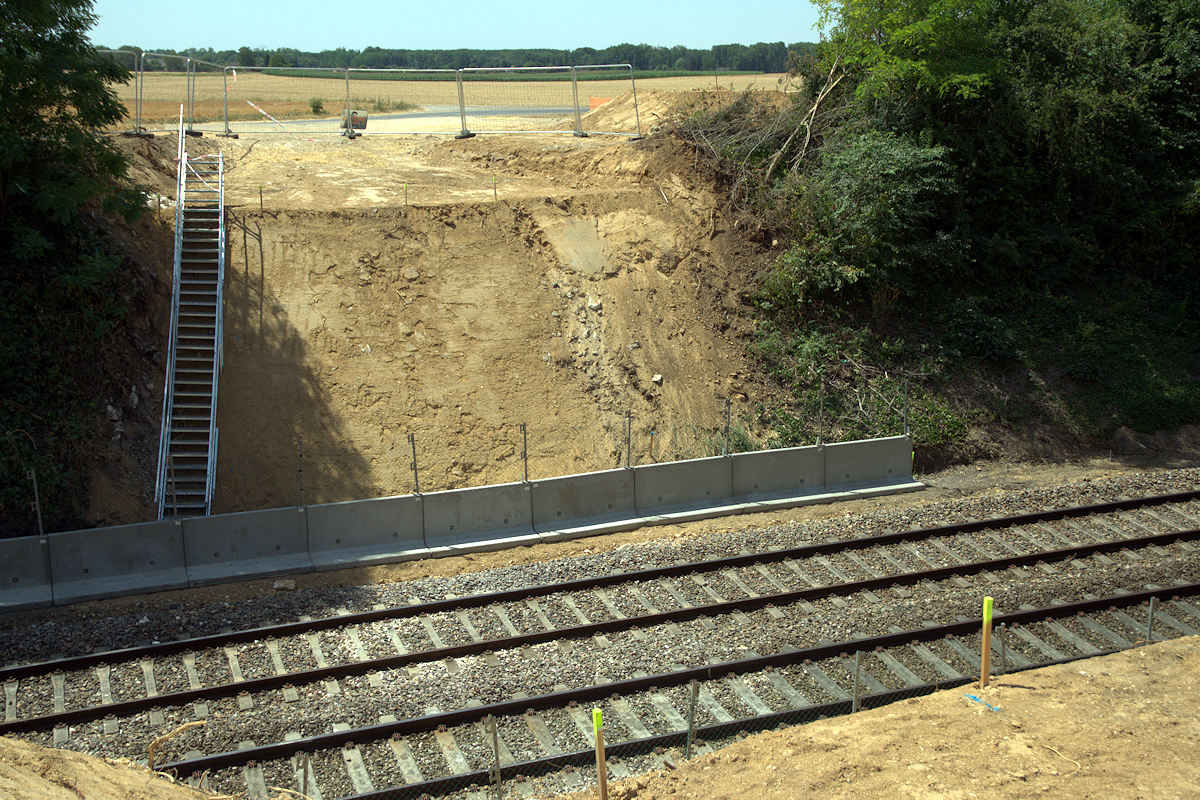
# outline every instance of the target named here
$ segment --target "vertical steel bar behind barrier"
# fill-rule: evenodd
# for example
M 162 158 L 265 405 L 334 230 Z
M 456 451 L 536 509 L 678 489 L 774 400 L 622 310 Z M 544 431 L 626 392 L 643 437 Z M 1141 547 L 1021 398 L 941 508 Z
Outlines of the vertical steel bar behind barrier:
M 34 496 L 33 506 L 36 516 L 38 535 L 43 537 L 44 533 L 43 522 L 40 505 L 40 498 L 35 468 L 29 468 L 27 474 L 32 483 Z
M 414 495 L 420 495 L 420 491 L 418 475 L 417 456 L 415 446 L 415 434 L 409 432 L 408 439 L 411 448 L 412 460 L 410 465 L 413 474 L 414 486 Z
M 632 414 L 631 410 L 627 410 L 626 417 L 626 435 L 625 440 L 626 462 L 625 466 L 630 469 L 631 465 L 631 440 Z
M 528 464 L 527 437 L 527 425 L 523 421 L 520 425 L 523 443 L 522 453 L 523 463 L 523 482 L 528 483 L 529 479 Z
M 185 62 L 187 117 L 187 125 L 186 130 L 188 134 L 193 133 L 194 113 L 195 73 L 195 66 L 192 59 L 188 58 Z
M 903 417 L 904 435 L 908 436 L 910 432 L 908 420 L 908 380 L 907 377 L 904 381 L 903 408 Z
M 725 418 L 724 425 L 724 445 L 722 455 L 726 456 L 730 455 L 730 433 L 731 403 L 730 398 L 726 397 L 724 405 Z

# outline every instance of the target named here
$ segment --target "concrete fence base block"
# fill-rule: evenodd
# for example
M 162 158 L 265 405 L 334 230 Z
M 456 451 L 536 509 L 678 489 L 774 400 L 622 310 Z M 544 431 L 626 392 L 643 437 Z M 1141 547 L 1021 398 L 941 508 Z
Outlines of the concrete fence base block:
M 810 493 L 818 493 L 824 490 L 825 464 L 824 447 L 810 446 L 734 454 L 730 456 L 732 470 L 733 496 L 745 502 L 795 497 Z
M 534 529 L 545 542 L 631 529 L 640 523 L 629 523 L 637 517 L 635 502 L 634 474 L 632 469 L 618 469 L 560 477 L 533 482 L 531 486 Z
M 319 571 L 426 558 L 430 553 L 424 543 L 421 498 L 409 495 L 308 506 L 309 552 L 314 568 Z
M 728 504 L 732 496 L 732 470 L 730 457 L 717 457 L 638 466 L 633 468 L 637 512 L 643 516 L 653 516 Z
M 847 489 L 910 481 L 912 473 L 913 453 L 911 438 L 907 436 L 898 436 L 881 439 L 865 440 L 825 445 L 825 483 L 828 489 Z
M 60 604 L 187 587 L 181 526 L 171 521 L 154 522 L 56 533 L 48 536 L 52 573 L 54 577 L 54 603 Z
M 430 493 L 421 496 L 424 518 L 425 544 L 433 556 L 489 550 L 539 543 L 540 539 L 532 527 L 532 503 L 530 486 L 521 482 Z
M 290 507 L 185 519 L 182 523 L 188 576 L 192 586 L 207 585 L 238 578 L 270 576 L 314 571 L 307 549 L 304 508 Z
M 0 612 L 10 612 L 50 606 L 53 602 L 53 593 L 51 579 L 48 537 L 20 537 L 0 540 Z

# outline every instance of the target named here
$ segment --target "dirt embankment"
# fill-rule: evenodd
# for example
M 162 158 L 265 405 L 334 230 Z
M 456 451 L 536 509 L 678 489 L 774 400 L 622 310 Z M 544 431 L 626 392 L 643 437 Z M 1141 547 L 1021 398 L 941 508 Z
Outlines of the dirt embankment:
M 1200 795 L 1200 723 L 1189 700 L 1196 694 L 1200 664 L 1200 638 L 1190 637 L 1113 655 L 1000 678 L 985 690 L 970 686 L 842 717 L 758 735 L 670 770 L 610 784 L 612 800 L 742 800 L 791 800 L 795 798 L 899 798 L 903 800 L 935 800 L 1055 798 L 1193 798 Z M 562 800 L 592 800 L 593 791 L 570 794 Z
M 722 216 L 720 194 L 687 150 L 666 136 L 647 140 L 515 135 L 458 141 L 426 137 L 204 139 L 188 141 L 190 152 L 225 151 L 230 222 L 225 311 L 225 360 L 218 414 L 220 437 L 215 511 L 229 511 L 299 503 L 320 502 L 413 492 L 411 432 L 414 436 L 422 491 L 522 479 L 527 439 L 530 478 L 613 467 L 625 462 L 626 412 L 630 413 L 635 462 L 710 453 L 725 397 L 733 397 L 735 414 L 771 391 L 746 355 L 742 292 L 766 255 L 731 229 Z M 141 177 L 167 195 L 173 185 L 172 136 L 127 144 Z M 92 504 L 98 515 L 115 505 L 100 489 Z M 626 115 L 626 102 L 595 114 Z

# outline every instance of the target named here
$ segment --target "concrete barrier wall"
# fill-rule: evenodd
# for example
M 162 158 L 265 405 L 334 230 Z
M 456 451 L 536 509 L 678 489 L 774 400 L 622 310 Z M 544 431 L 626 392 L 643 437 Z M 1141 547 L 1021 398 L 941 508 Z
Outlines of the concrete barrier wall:
M 617 469 L 567 476 L 533 482 L 531 486 L 534 530 L 539 533 L 544 541 L 588 535 L 612 522 L 637 518 L 633 469 Z
M 636 507 L 639 514 L 647 516 L 658 515 L 710 506 L 724 505 L 732 500 L 732 477 L 731 458 L 719 457 L 638 466 L 633 468 L 635 485 Z
M 733 497 L 743 501 L 769 500 L 818 492 L 824 489 L 825 457 L 825 448 L 813 446 L 766 451 L 732 454 L 732 469 Z
M 421 497 L 409 495 L 318 505 L 308 507 L 309 556 L 316 570 L 336 569 L 341 567 L 396 562 L 427 557 L 430 553 L 424 541 Z
M 188 575 L 192 585 L 205 585 L 248 576 L 263 577 L 313 570 L 308 554 L 304 508 L 290 507 L 186 519 L 182 522 Z
M 893 438 L 749 453 L 580 474 L 529 483 L 515 483 L 426 494 L 277 509 L 52 534 L 48 536 L 0 540 L 0 611 L 218 582 L 509 547 L 680 520 L 920 488 L 911 478 L 911 439 Z
M 0 539 L 0 613 L 49 606 L 53 603 L 53 596 L 48 543 L 47 537 L 34 536 L 4 539 Z
M 910 481 L 912 477 L 913 449 L 910 437 L 899 436 L 883 439 L 865 440 L 825 445 L 825 485 L 831 489 L 844 489 Z
M 85 529 L 48 535 L 52 575 L 54 579 L 54 603 L 62 604 L 142 592 L 188 587 L 189 581 L 185 565 L 181 524 L 169 520 L 96 529 Z
M 521 482 L 445 491 L 421 495 L 426 545 L 432 555 L 488 550 L 535 543 L 540 541 L 532 526 L 532 503 L 530 486 Z

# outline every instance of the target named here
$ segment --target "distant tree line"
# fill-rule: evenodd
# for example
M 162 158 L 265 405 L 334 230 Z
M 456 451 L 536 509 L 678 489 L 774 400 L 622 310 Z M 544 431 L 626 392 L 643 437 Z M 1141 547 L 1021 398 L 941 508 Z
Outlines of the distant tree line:
M 620 44 L 601 49 L 485 49 L 425 50 L 370 47 L 360 50 L 341 48 L 311 52 L 288 48 L 269 49 L 245 47 L 234 50 L 216 50 L 209 48 L 192 48 L 177 50 L 147 48 L 149 52 L 184 56 L 221 65 L 273 67 L 402 68 L 493 68 L 572 65 L 579 66 L 629 62 L 637 70 L 784 72 L 788 69 L 789 50 L 799 56 L 816 54 L 817 43 L 760 42 L 751 45 L 733 44 L 716 45 L 704 51 L 681 46 L 665 47 L 642 44 Z M 147 70 L 170 69 L 173 65 L 150 61 L 145 65 Z M 114 49 L 142 51 L 138 46 L 125 45 Z

